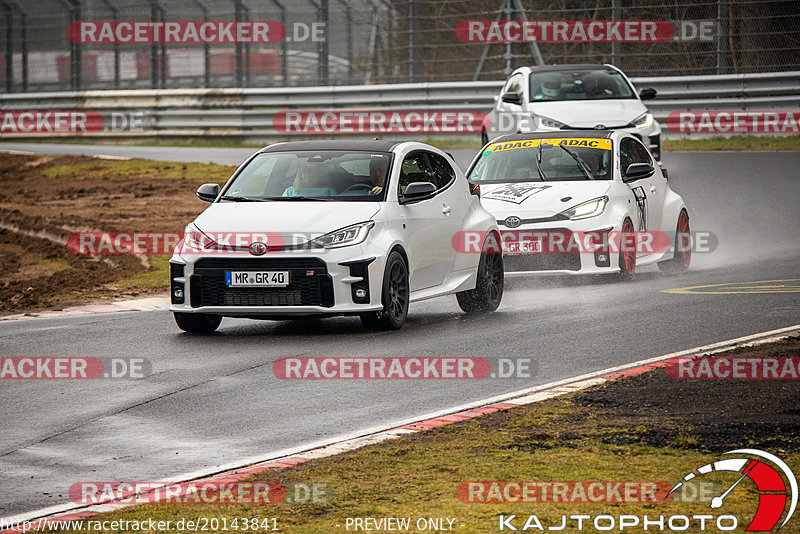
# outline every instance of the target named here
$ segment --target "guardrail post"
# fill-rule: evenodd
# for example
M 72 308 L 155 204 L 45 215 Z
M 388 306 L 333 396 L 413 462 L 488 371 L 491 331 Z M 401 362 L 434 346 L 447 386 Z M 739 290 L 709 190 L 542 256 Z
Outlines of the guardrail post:
M 5 69 L 6 73 L 5 80 L 6 92 L 10 94 L 13 90 L 13 26 L 13 12 L 10 5 L 5 2 L 0 2 L 4 10 L 6 22 L 6 47 L 5 54 L 6 58 Z
M 116 39 L 113 46 L 114 54 L 114 85 L 115 89 L 120 89 L 120 50 L 119 43 Z M 109 0 L 102 0 L 105 5 L 112 11 L 112 18 L 115 23 L 119 21 L 119 9 Z
M 726 74 L 728 71 L 728 56 L 729 52 L 728 39 L 729 11 L 728 4 L 728 0 L 718 0 L 718 22 L 717 51 L 717 74 Z
M 312 5 L 317 9 L 317 16 L 318 22 L 322 25 L 324 32 L 324 39 L 318 43 L 318 82 L 320 85 L 329 86 L 329 44 L 330 34 L 328 26 L 329 22 L 329 0 L 309 0 Z
M 419 42 L 418 37 L 418 29 L 419 7 L 418 0 L 410 0 L 409 11 L 409 27 L 410 31 L 409 40 L 409 82 L 414 83 L 418 81 L 418 46 Z
M 611 63 L 619 68 L 622 66 L 622 43 L 615 40 L 612 44 L 612 58 Z M 616 21 L 621 20 L 622 16 L 621 9 L 621 0 L 612 0 L 612 20 Z
M 210 85 L 210 44 L 205 41 L 204 48 L 204 85 L 207 89 Z M 200 8 L 203 14 L 203 18 L 206 23 L 209 19 L 208 14 L 208 9 L 202 0 L 194 0 L 195 4 Z
M 70 46 L 70 86 L 72 90 L 80 90 L 82 86 L 82 48 L 80 42 L 71 41 Z M 81 20 L 81 4 L 80 0 L 61 0 L 62 4 L 66 6 L 70 14 L 70 24 L 77 23 Z
M 286 32 L 285 38 L 281 41 L 281 68 L 282 86 L 288 86 L 288 43 L 287 38 L 289 38 L 289 29 L 287 25 L 286 7 L 278 0 L 272 0 L 272 1 L 280 11 L 280 21 Z

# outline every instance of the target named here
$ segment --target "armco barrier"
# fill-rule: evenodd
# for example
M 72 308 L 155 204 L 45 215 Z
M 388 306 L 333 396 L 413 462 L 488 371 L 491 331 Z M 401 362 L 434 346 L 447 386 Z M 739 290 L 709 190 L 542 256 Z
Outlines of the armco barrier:
M 289 110 L 350 110 L 387 112 L 398 111 L 489 111 L 502 86 L 502 81 L 480 82 L 435 83 L 289 88 L 126 90 L 0 94 L 1 111 L 91 111 L 100 113 L 108 125 L 115 121 L 118 127 L 86 135 L 98 137 L 183 137 L 226 136 L 256 140 L 287 136 L 273 129 L 273 118 L 277 113 Z M 659 97 L 646 103 L 657 119 L 663 123 L 671 111 L 732 110 L 800 110 L 800 71 L 789 72 L 710 76 L 674 77 L 642 77 L 632 79 L 637 88 L 654 87 Z M 3 133 L 2 138 L 64 136 L 50 133 Z

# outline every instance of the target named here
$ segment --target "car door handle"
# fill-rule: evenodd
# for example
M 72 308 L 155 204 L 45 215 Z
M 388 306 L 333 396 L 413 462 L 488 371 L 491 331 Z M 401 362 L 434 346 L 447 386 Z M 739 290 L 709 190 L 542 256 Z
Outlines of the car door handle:
M 655 193 L 656 191 L 656 187 L 653 185 L 650 186 L 650 191 L 651 193 Z
M 449 215 L 451 211 L 451 207 L 447 205 L 443 205 L 442 209 L 442 213 L 446 215 Z

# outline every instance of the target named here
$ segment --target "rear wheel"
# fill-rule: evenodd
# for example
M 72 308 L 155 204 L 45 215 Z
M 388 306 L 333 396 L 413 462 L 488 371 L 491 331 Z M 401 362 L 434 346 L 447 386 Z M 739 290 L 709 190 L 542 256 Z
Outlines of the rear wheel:
M 220 325 L 222 317 L 218 315 L 173 312 L 174 319 L 179 328 L 186 332 L 198 334 L 208 334 L 214 332 Z
M 368 312 L 360 315 L 363 326 L 370 330 L 396 330 L 401 328 L 406 320 L 409 303 L 409 291 L 408 269 L 403 257 L 398 251 L 393 251 L 389 255 L 384 273 L 382 296 L 383 309 L 378 312 Z
M 504 271 L 501 251 L 495 244 L 491 243 L 492 239 L 487 239 L 480 258 L 475 289 L 456 293 L 458 304 L 463 311 L 470 314 L 495 311 L 499 306 L 502 299 L 504 287 Z
M 658 266 L 662 273 L 671 274 L 676 274 L 686 271 L 689 267 L 691 261 L 692 249 L 691 237 L 688 213 L 683 209 L 679 216 L 677 224 L 674 246 L 674 255 L 672 259 L 658 263 Z
M 624 280 L 628 280 L 632 278 L 635 272 L 636 264 L 636 237 L 633 225 L 630 219 L 625 219 L 623 223 L 620 238 L 619 265 L 620 269 L 619 276 Z

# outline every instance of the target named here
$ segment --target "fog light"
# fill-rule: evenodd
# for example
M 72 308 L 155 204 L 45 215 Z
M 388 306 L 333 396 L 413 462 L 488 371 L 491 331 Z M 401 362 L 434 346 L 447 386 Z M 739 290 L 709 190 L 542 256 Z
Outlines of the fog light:
M 354 295 L 356 298 L 361 299 L 365 299 L 367 296 L 367 291 L 363 288 L 359 288 L 355 290 Z
M 183 298 L 183 290 L 182 288 L 176 287 L 173 291 L 173 295 L 177 301 Z
M 604 262 L 608 261 L 608 257 L 604 254 L 598 254 L 597 257 L 598 262 Z

